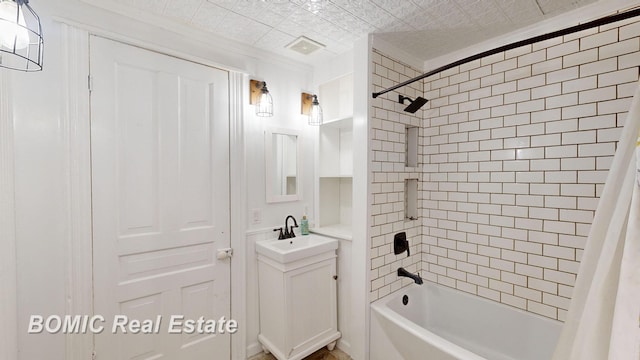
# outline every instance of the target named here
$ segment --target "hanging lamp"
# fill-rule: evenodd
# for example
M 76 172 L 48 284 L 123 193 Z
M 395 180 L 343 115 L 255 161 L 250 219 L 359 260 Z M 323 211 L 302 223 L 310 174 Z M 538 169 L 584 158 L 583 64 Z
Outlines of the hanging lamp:
M 39 17 L 29 5 L 29 0 L 0 0 L 0 67 L 17 70 L 31 72 L 42 70 L 43 50 L 43 44 L 42 29 Z

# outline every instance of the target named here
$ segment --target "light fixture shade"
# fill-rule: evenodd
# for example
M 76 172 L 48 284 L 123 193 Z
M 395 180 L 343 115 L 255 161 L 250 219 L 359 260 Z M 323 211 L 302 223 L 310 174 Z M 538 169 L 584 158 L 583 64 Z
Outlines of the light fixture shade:
M 35 12 L 29 5 L 29 0 L 0 0 L 0 67 L 29 72 L 42 70 L 43 50 L 43 41 L 41 24 L 38 16 Z
M 322 125 L 323 121 L 323 112 L 317 98 L 317 95 L 313 95 L 313 101 L 308 119 L 308 124 L 310 125 L 317 126 Z
M 267 88 L 266 82 L 262 83 L 261 93 L 259 97 L 258 101 L 255 107 L 256 111 L 256 115 L 262 117 L 269 117 L 273 116 L 273 101 L 272 97 Z

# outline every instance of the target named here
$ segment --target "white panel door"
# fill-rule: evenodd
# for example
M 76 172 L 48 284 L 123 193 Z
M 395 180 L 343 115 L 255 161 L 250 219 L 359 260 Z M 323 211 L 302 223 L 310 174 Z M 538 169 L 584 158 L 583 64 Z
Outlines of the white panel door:
M 96 358 L 105 360 L 154 359 L 181 360 L 230 359 L 230 335 L 194 334 L 168 334 L 168 326 L 171 315 L 184 315 L 185 319 L 230 319 L 230 260 L 216 260 L 216 250 L 229 247 L 229 135 L 228 72 L 97 37 L 91 37 L 91 71 L 94 85 L 91 97 L 91 111 L 94 280 L 94 314 L 105 316 L 107 326 L 104 332 L 95 336 Z M 111 334 L 111 323 L 116 315 L 126 315 L 131 320 L 155 320 L 162 315 L 158 334 Z

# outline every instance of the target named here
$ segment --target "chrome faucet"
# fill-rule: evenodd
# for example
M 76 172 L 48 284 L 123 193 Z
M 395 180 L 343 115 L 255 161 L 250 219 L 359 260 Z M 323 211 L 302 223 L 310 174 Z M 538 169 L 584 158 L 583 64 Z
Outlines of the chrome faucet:
M 415 274 L 411 273 L 402 267 L 399 267 L 397 271 L 397 275 L 400 277 L 408 277 L 414 280 L 415 283 L 421 285 L 423 284 L 423 281 L 419 274 L 420 273 Z
M 298 225 L 296 219 L 292 215 L 288 215 L 285 220 L 285 222 L 283 238 L 286 239 L 295 237 L 294 228 L 295 226 L 297 229 Z M 294 224 L 290 227 L 289 228 L 288 222 L 290 218 L 293 220 Z

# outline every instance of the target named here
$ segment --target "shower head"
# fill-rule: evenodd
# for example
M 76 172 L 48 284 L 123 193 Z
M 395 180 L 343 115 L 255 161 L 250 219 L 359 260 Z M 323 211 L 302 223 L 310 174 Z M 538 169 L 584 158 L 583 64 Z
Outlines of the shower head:
M 429 101 L 429 100 L 422 97 L 418 97 L 414 100 L 408 97 L 401 95 L 399 95 L 399 103 L 403 105 L 405 100 L 409 100 L 411 102 L 404 110 L 405 112 L 414 113 L 418 110 Z

